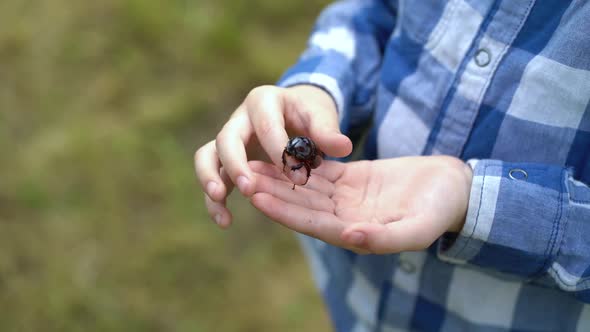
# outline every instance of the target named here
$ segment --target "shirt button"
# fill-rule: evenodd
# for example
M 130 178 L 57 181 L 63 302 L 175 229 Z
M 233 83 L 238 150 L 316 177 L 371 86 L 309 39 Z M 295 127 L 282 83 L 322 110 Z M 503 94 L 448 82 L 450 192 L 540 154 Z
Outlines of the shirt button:
M 489 50 L 485 48 L 484 48 L 477 50 L 474 57 L 475 62 L 478 66 L 483 67 L 487 66 L 491 61 L 491 55 Z
M 525 180 L 528 178 L 528 174 L 525 170 L 518 168 L 514 168 L 509 171 L 509 177 L 514 180 Z
M 401 270 L 409 274 L 411 274 L 415 272 L 416 270 L 416 266 L 411 262 L 405 259 L 401 258 L 400 258 L 398 262 L 398 265 Z

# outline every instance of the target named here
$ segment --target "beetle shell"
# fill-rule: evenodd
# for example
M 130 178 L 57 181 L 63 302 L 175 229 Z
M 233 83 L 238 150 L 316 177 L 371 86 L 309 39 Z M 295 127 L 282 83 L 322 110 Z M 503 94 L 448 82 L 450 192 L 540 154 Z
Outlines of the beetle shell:
M 303 136 L 298 136 L 290 139 L 285 149 L 287 154 L 293 157 L 301 162 L 306 161 L 310 162 L 310 166 L 316 163 L 315 160 L 317 156 L 322 154 L 317 148 L 314 142 L 310 138 Z M 317 166 L 311 168 L 316 168 L 319 164 Z M 321 159 L 319 162 L 321 163 Z

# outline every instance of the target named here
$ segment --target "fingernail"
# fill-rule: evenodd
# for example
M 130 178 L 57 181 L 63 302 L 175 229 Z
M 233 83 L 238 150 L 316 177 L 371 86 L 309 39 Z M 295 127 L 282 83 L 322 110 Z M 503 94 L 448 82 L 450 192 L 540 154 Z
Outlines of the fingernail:
M 221 214 L 216 214 L 214 218 L 217 225 L 221 225 L 222 218 Z
M 217 185 L 217 183 L 213 181 L 211 181 L 207 183 L 206 188 L 207 194 L 212 198 L 216 191 Z
M 244 176 L 239 176 L 237 179 L 237 185 L 241 193 L 245 193 L 247 191 L 249 183 L 249 180 Z
M 352 244 L 356 246 L 360 246 L 364 244 L 366 237 L 366 236 L 364 233 L 356 231 L 352 232 L 348 235 L 348 241 Z

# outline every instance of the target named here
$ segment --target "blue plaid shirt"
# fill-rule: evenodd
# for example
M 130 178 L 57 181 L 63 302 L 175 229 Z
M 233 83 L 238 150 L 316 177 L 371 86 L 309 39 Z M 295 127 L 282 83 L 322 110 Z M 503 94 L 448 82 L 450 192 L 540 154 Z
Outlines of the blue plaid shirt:
M 327 90 L 336 102 L 343 131 L 356 140 L 366 127 L 370 128 L 364 149 L 367 158 L 391 158 L 410 155 L 446 154 L 473 161 L 474 177 L 465 225 L 459 235 L 445 234 L 430 250 L 389 255 L 358 255 L 310 238 L 302 238 L 306 252 L 337 331 L 590 331 L 590 142 L 590 1 L 581 0 L 474 0 L 404 1 L 354 0 L 337 2 L 324 10 L 318 20 L 305 51 L 297 63 L 281 78 L 279 85 L 313 84 Z

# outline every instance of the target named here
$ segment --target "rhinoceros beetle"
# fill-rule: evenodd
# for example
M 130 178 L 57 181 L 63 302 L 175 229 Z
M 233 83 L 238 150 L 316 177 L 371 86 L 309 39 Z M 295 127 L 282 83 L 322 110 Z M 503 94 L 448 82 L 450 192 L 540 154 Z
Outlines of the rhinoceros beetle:
M 291 171 L 295 171 L 305 166 L 307 173 L 307 177 L 306 182 L 302 185 L 306 184 L 311 174 L 311 170 L 319 167 L 325 155 L 308 136 L 297 136 L 289 139 L 289 140 L 282 154 L 283 172 L 284 172 L 287 165 L 286 155 L 292 157 L 297 163 L 297 164 L 290 166 Z M 294 190 L 296 184 L 294 184 L 292 189 Z

